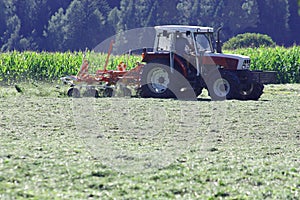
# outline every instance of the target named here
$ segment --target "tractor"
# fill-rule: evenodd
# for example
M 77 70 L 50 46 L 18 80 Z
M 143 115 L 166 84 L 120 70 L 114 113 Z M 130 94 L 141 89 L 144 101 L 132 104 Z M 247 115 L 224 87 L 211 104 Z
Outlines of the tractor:
M 276 80 L 276 72 L 250 71 L 250 58 L 246 56 L 229 54 L 223 54 L 219 37 L 220 28 L 217 32 L 216 51 L 213 45 L 214 32 L 212 27 L 191 26 L 173 25 L 167 25 L 163 26 L 156 26 L 156 36 L 153 51 L 151 52 L 143 51 L 143 62 L 147 63 L 142 67 L 140 80 L 141 80 L 139 93 L 141 97 L 170 98 L 177 97 L 184 98 L 193 95 L 196 97 L 201 94 L 203 88 L 207 89 L 212 100 L 236 99 L 241 100 L 258 100 L 263 93 L 264 83 L 274 83 Z
M 68 76 L 61 79 L 71 85 L 67 95 L 78 97 L 80 96 L 79 88 L 83 86 L 87 88 L 88 94 L 98 97 L 100 92 L 109 97 L 114 95 L 114 91 L 118 88 L 122 89 L 124 95 L 132 95 L 130 88 L 134 88 L 136 95 L 145 98 L 166 98 L 189 99 L 195 99 L 201 94 L 203 89 L 207 89 L 208 93 L 212 100 L 238 99 L 239 100 L 258 100 L 263 92 L 264 86 L 263 84 L 276 82 L 276 73 L 266 71 L 250 70 L 250 58 L 246 56 L 222 53 L 221 43 L 219 35 L 221 29 L 217 29 L 217 40 L 214 48 L 214 30 L 210 27 L 174 25 L 165 25 L 163 26 L 155 26 L 155 37 L 153 49 L 145 48 L 142 51 L 142 58 L 141 63 L 137 63 L 136 67 L 130 70 L 123 68 L 116 67 L 116 70 L 106 70 L 109 57 L 113 45 L 113 41 L 110 46 L 108 56 L 103 70 L 98 70 L 95 75 L 91 75 L 87 72 L 88 62 L 84 60 L 80 70 L 77 76 Z

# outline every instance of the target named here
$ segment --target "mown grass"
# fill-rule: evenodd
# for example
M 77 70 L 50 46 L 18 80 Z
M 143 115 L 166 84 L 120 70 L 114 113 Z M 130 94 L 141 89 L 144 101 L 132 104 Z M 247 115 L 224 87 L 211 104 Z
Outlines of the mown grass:
M 16 92 L 14 87 L 1 87 L 0 110 L 0 199 L 152 199 L 300 199 L 300 162 L 299 158 L 300 132 L 300 88 L 300 84 L 276 85 L 267 85 L 264 93 L 259 101 L 236 101 L 210 102 L 205 92 L 198 101 L 182 101 L 157 99 L 119 98 L 103 98 L 95 99 L 89 98 L 73 99 L 62 97 L 58 91 L 64 89 L 46 84 L 41 87 L 23 84 L 23 93 Z M 115 164 L 94 156 L 96 149 L 91 148 L 86 137 L 82 134 L 84 130 L 96 131 L 98 137 L 94 139 L 100 143 L 104 137 L 130 152 L 148 151 L 146 147 L 155 146 L 159 148 L 169 135 L 179 138 L 183 136 L 191 140 L 185 148 L 177 146 L 183 152 L 175 154 L 175 159 L 163 154 L 161 158 L 173 161 L 159 168 L 154 167 L 149 171 L 123 171 Z M 77 117 L 86 114 L 74 112 L 81 109 L 75 107 L 84 101 L 87 109 L 93 104 L 93 115 L 88 115 L 89 124 L 82 123 L 86 127 L 79 126 Z M 35 91 L 44 89 L 51 92 L 47 95 L 40 95 Z M 166 116 L 159 122 L 164 126 L 159 126 L 158 121 L 153 116 L 161 119 L 161 115 Z M 133 128 L 127 128 L 126 123 L 137 126 Z M 106 146 L 108 155 L 113 147 Z

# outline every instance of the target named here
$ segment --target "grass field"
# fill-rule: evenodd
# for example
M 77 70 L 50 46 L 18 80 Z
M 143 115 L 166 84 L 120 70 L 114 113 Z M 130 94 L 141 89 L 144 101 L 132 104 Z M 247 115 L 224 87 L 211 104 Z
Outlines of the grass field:
M 205 92 L 200 96 L 198 101 L 185 101 L 154 99 L 124 98 L 87 98 L 71 99 L 64 95 L 66 88 L 48 84 L 27 84 L 19 84 L 23 93 L 18 93 L 14 87 L 0 87 L 0 199 L 164 199 L 300 199 L 300 84 L 274 85 L 266 85 L 265 92 L 259 101 L 232 101 L 212 102 Z

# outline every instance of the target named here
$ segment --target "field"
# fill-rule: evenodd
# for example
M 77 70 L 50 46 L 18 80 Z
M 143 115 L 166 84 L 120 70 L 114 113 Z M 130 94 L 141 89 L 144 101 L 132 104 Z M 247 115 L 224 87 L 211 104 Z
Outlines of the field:
M 86 98 L 72 99 L 64 96 L 65 87 L 43 83 L 27 84 L 19 84 L 23 93 L 18 93 L 13 86 L 0 88 L 0 199 L 146 199 L 292 199 L 300 199 L 300 159 L 299 155 L 300 141 L 300 84 L 267 85 L 264 93 L 259 101 L 233 101 L 211 102 L 206 93 L 202 94 L 197 101 L 186 101 L 155 99 L 125 98 Z
M 76 75 L 82 62 L 84 54 L 83 52 L 32 52 L 28 51 L 22 52 L 13 51 L 0 54 L 0 80 L 1 84 L 10 85 L 14 85 L 16 81 L 43 81 L 50 82 L 58 80 L 60 77 L 68 75 Z M 225 52 L 226 53 L 242 54 L 251 57 L 251 69 L 275 71 L 278 73 L 277 79 L 278 83 L 300 83 L 300 46 L 295 46 L 288 48 L 277 46 L 273 48 L 264 47 L 239 49 Z M 136 66 L 136 62 L 141 62 L 141 55 L 130 56 L 127 55 L 111 56 L 106 69 L 116 69 L 116 66 L 122 61 L 127 64 L 127 69 L 130 69 Z M 91 52 L 86 53 L 86 59 L 88 59 L 90 63 L 89 72 L 94 73 L 99 69 L 103 69 L 107 56 L 106 54 Z

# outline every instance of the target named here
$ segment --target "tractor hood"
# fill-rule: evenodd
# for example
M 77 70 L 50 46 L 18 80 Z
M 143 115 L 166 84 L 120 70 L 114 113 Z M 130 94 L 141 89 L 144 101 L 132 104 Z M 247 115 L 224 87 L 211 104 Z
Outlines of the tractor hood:
M 247 56 L 233 54 L 213 53 L 205 53 L 203 59 L 203 64 L 206 65 L 217 65 L 225 69 L 234 70 L 244 70 L 249 69 L 250 65 L 250 58 Z

